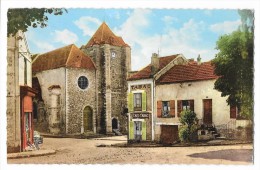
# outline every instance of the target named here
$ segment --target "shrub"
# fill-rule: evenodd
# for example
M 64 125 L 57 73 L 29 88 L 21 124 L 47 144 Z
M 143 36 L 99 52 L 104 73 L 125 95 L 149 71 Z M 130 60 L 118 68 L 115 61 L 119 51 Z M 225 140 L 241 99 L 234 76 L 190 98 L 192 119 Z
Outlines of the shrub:
M 188 142 L 189 140 L 189 138 L 190 134 L 189 134 L 187 126 L 181 126 L 180 130 L 179 131 L 179 138 L 181 141 L 182 142 Z
M 182 127 L 180 129 L 179 133 L 179 137 L 182 142 L 189 142 L 191 141 L 191 137 L 192 133 L 196 131 L 197 129 L 197 123 L 198 119 L 197 118 L 196 113 L 190 110 L 185 110 L 181 112 L 180 122 L 182 123 Z

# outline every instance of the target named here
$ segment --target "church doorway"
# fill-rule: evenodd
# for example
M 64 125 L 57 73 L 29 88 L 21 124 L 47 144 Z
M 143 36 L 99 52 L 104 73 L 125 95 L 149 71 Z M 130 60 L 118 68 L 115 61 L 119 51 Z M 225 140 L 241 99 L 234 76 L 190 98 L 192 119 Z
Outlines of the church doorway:
M 92 107 L 86 106 L 83 111 L 83 122 L 84 132 L 91 131 L 93 131 L 93 110 L 90 108 Z
M 113 118 L 112 121 L 112 129 L 118 129 L 118 120 L 115 118 Z

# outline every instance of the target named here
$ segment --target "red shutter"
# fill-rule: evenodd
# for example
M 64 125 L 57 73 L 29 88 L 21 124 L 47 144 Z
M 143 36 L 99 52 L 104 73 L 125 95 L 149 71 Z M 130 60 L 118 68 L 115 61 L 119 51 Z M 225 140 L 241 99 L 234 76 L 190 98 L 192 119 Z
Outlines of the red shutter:
M 194 112 L 194 100 L 189 100 L 190 110 Z
M 33 108 L 32 97 L 28 96 L 25 96 L 23 100 L 25 101 L 23 101 L 24 105 L 24 112 L 32 112 L 33 110 Z
M 170 100 L 170 113 L 171 117 L 175 117 L 175 100 Z
M 177 103 L 177 116 L 180 117 L 180 114 L 182 110 L 182 100 L 178 100 Z
M 162 101 L 157 101 L 157 117 L 162 117 Z
M 236 118 L 236 106 L 232 105 L 230 105 L 230 118 Z

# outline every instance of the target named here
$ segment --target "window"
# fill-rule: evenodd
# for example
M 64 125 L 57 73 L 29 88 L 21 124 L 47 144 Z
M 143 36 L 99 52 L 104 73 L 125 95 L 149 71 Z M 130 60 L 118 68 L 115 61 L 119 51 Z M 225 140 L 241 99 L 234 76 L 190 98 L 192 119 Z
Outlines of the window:
M 134 93 L 132 92 L 128 93 L 128 110 L 129 112 L 136 111 L 146 111 L 147 109 L 147 105 L 146 92 L 144 91 L 140 92 L 134 92 Z
M 190 105 L 188 100 L 182 100 L 182 110 L 190 110 Z
M 189 110 L 194 111 L 194 100 L 178 100 L 177 103 L 177 113 L 178 117 L 180 117 L 180 113 L 184 110 Z
M 169 101 L 157 101 L 157 117 L 162 118 L 160 117 L 164 118 L 168 118 L 175 117 L 175 100 L 171 100 Z
M 162 107 L 163 105 L 162 110 L 162 117 L 168 117 L 169 115 L 170 109 L 170 105 L 169 107 L 170 103 L 169 101 L 162 101 Z
M 134 110 L 139 111 L 143 110 L 142 109 L 142 93 L 134 93 Z
M 113 50 L 111 53 L 112 58 L 115 58 L 116 56 L 116 54 Z
M 82 89 L 86 89 L 88 86 L 88 79 L 84 76 L 80 76 L 78 80 L 78 86 Z

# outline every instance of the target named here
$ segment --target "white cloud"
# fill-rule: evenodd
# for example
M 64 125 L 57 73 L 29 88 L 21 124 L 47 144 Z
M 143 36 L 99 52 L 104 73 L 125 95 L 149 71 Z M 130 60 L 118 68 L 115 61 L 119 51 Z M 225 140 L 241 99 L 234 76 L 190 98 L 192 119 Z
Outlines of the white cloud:
M 47 42 L 44 42 L 40 41 L 42 42 L 36 41 L 34 42 L 35 44 L 39 49 L 38 53 L 43 53 L 54 50 L 55 48 L 53 45 Z
M 218 23 L 210 25 L 210 29 L 212 32 L 221 33 L 228 34 L 226 33 L 231 33 L 231 32 L 236 30 L 241 23 L 241 21 L 239 20 L 235 20 L 237 21 L 225 21 L 221 23 Z
M 74 24 L 78 26 L 83 32 L 83 35 L 86 36 L 92 36 L 96 30 L 99 25 L 101 25 L 101 21 L 98 19 L 93 17 L 85 16 L 83 17 L 82 17 L 75 21 Z
M 30 51 L 33 53 L 44 53 L 55 49 L 55 46 L 50 43 L 50 42 L 38 41 L 38 39 L 34 37 L 37 37 L 35 32 L 32 30 L 26 32 L 27 41 L 30 41 L 33 46 L 34 44 L 37 48 L 37 51 Z
M 65 29 L 61 31 L 57 30 L 55 30 L 55 35 L 54 39 L 56 42 L 60 42 L 64 44 L 73 44 L 78 41 L 78 36 L 74 33 L 66 29 Z
M 172 24 L 173 22 L 177 22 L 178 20 L 178 18 L 171 16 L 165 16 L 162 18 L 162 22 L 163 21 L 167 24 Z
M 209 56 L 213 57 L 210 50 L 204 49 L 195 48 L 193 45 L 201 41 L 201 33 L 204 28 L 205 30 L 205 23 L 201 21 L 202 22 L 196 22 L 191 19 L 187 22 L 183 24 L 182 28 L 176 29 L 173 27 L 169 27 L 164 34 L 160 35 L 156 34 L 150 35 L 145 33 L 146 30 L 150 25 L 149 19 L 150 15 L 150 10 L 134 10 L 125 23 L 122 24 L 120 28 L 115 30 L 115 34 L 122 36 L 126 43 L 127 43 L 135 50 L 132 50 L 132 70 L 138 70 L 144 67 L 149 64 L 152 53 L 157 52 L 160 47 L 160 56 L 164 56 L 182 53 L 186 58 L 197 58 L 198 54 L 201 54 L 202 59 L 208 60 L 204 56 Z M 168 16 L 164 17 L 165 21 L 172 19 Z

